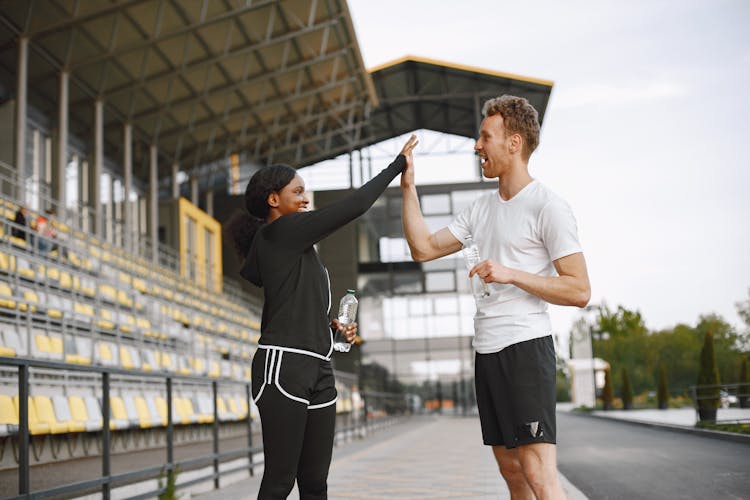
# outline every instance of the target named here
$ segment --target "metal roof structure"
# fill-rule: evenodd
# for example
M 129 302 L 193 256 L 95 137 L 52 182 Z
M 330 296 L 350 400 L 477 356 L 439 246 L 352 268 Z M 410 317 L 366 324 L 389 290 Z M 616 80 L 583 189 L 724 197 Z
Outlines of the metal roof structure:
M 97 1 L 49 0 L 5 0 L 0 9 L 0 83 L 7 98 L 17 86 L 19 39 L 28 39 L 27 89 L 29 102 L 46 117 L 60 116 L 61 73 L 69 74 L 67 109 L 70 133 L 88 143 L 95 126 L 95 101 L 103 104 L 104 155 L 113 158 L 122 157 L 123 123 L 133 125 L 135 177 L 148 179 L 149 145 L 158 146 L 160 177 L 167 177 L 170 164 L 179 163 L 182 169 L 199 174 L 197 168 L 236 153 L 257 164 L 287 163 L 299 168 L 422 128 L 472 138 L 478 129 L 482 101 L 506 92 L 527 97 L 543 119 L 553 82 L 410 56 L 366 71 L 345 0 L 123 0 Z
M 373 112 L 366 128 L 367 134 L 363 139 L 364 145 L 376 143 L 414 130 L 425 129 L 471 138 L 476 137 L 481 119 L 481 108 L 485 100 L 505 94 L 515 95 L 527 98 L 539 113 L 539 118 L 542 123 L 553 85 L 551 81 L 520 76 L 414 56 L 406 56 L 370 70 L 380 104 L 379 108 Z
M 47 116 L 58 117 L 60 72 L 68 72 L 70 81 L 69 100 L 70 132 L 87 140 L 94 126 L 94 101 L 101 99 L 104 106 L 104 135 L 106 155 L 118 157 L 122 141 L 122 123 L 132 123 L 134 139 L 142 145 L 140 156 L 148 156 L 147 145 L 157 144 L 162 165 L 178 162 L 188 168 L 239 152 L 258 162 L 284 161 L 295 164 L 352 150 L 356 143 L 362 126 L 377 100 L 369 73 L 365 70 L 345 0 L 121 0 L 99 1 L 50 0 L 6 0 L 0 7 L 0 83 L 12 92 L 16 85 L 19 37 L 29 39 L 28 82 L 29 102 Z M 139 147 L 135 145 L 135 174 L 143 178 L 146 172 L 139 168 Z

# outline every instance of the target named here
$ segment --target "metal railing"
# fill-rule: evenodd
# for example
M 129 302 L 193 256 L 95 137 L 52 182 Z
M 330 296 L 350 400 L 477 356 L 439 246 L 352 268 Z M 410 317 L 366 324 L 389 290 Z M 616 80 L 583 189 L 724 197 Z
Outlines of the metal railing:
M 206 384 L 205 377 L 147 372 L 91 366 L 81 366 L 55 362 L 21 358 L 0 357 L 0 365 L 16 366 L 18 370 L 19 422 L 17 437 L 19 454 L 18 467 L 18 496 L 13 498 L 38 498 L 80 492 L 100 487 L 103 500 L 108 500 L 113 486 L 154 478 L 165 471 L 170 482 L 176 468 L 185 469 L 209 464 L 213 466 L 213 472 L 176 485 L 181 488 L 213 479 L 214 489 L 220 488 L 220 476 L 246 470 L 252 475 L 255 467 L 263 462 L 254 459 L 253 454 L 262 451 L 262 447 L 253 447 L 250 383 L 227 379 L 218 379 L 211 381 L 213 400 L 213 430 L 212 435 L 213 453 L 178 462 L 174 460 L 173 384 L 174 380 Z M 101 407 L 103 420 L 101 433 L 102 447 L 102 475 L 97 478 L 33 492 L 30 491 L 30 442 L 28 401 L 30 392 L 29 371 L 31 367 L 46 369 L 101 373 Z M 110 379 L 112 375 L 133 376 L 155 379 L 164 379 L 166 390 L 167 420 L 166 431 L 166 463 L 162 466 L 154 466 L 124 473 L 112 474 L 110 450 L 111 435 L 110 424 Z M 247 447 L 219 453 L 219 416 L 217 400 L 219 384 L 244 386 L 247 405 L 247 414 L 244 419 L 247 424 Z M 248 465 L 219 471 L 220 462 L 247 456 Z M 144 498 L 156 496 L 164 491 L 163 487 L 131 498 Z
M 19 425 L 16 436 L 18 447 L 18 495 L 10 499 L 41 498 L 87 492 L 100 487 L 103 500 L 109 500 L 113 487 L 156 479 L 166 472 L 168 484 L 174 480 L 175 471 L 212 466 L 211 472 L 175 484 L 175 488 L 182 489 L 202 482 L 213 481 L 214 490 L 221 488 L 220 477 L 246 471 L 253 477 L 256 468 L 264 461 L 253 456 L 263 450 L 262 445 L 253 444 L 253 426 L 250 383 L 224 378 L 210 381 L 213 402 L 212 453 L 179 461 L 174 460 L 174 429 L 173 386 L 176 381 L 207 386 L 206 377 L 138 371 L 104 367 L 75 365 L 59 362 L 22 358 L 0 357 L 0 366 L 14 366 L 18 369 Z M 30 368 L 96 373 L 101 375 L 101 407 L 103 420 L 101 432 L 102 468 L 100 477 L 31 492 L 30 471 L 30 437 L 29 422 Z M 111 379 L 113 377 L 163 379 L 166 391 L 166 464 L 116 474 L 112 474 L 110 444 L 112 440 L 110 402 Z M 336 441 L 363 437 L 372 432 L 398 422 L 408 411 L 405 394 L 362 391 L 361 406 L 355 405 L 336 426 Z M 241 421 L 247 425 L 247 446 L 225 452 L 219 452 L 219 430 L 220 420 L 218 400 L 219 387 L 224 385 L 243 386 L 247 413 Z M 166 486 L 159 484 L 158 489 L 128 497 L 132 499 L 151 498 L 164 492 Z M 222 462 L 247 458 L 247 464 L 219 469 Z M 344 382 L 355 375 L 337 372 L 336 377 Z
M 746 408 L 750 408 L 750 383 L 735 383 L 731 384 L 697 385 L 688 388 L 696 410 L 701 410 L 701 402 L 706 401 L 714 401 L 703 408 L 725 409 L 733 407 Z M 738 419 L 717 419 L 716 423 L 743 423 L 750 422 L 750 417 Z

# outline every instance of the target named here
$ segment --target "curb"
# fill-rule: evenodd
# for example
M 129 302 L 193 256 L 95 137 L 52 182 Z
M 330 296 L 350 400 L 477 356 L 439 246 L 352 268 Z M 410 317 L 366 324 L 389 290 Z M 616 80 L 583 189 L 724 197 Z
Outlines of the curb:
M 708 438 L 717 439 L 745 444 L 750 444 L 750 435 L 716 430 L 710 430 L 669 424 L 633 419 L 621 419 L 594 414 L 575 411 L 568 411 L 567 414 L 623 423 L 662 429 L 674 432 L 686 433 Z

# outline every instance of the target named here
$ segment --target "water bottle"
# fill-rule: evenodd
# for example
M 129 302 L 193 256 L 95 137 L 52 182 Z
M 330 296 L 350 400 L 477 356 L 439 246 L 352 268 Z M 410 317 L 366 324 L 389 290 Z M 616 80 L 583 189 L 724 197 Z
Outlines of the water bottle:
M 473 241 L 471 234 L 465 239 L 463 251 L 468 271 L 481 261 L 478 247 Z M 478 274 L 475 274 L 470 280 L 471 290 L 476 302 L 490 296 L 490 289 L 488 284 L 481 280 Z
M 344 327 L 355 322 L 357 313 L 358 301 L 354 294 L 356 290 L 348 289 L 346 295 L 343 296 L 341 300 L 338 315 L 338 320 L 341 326 Z M 337 329 L 334 336 L 334 342 L 333 346 L 334 350 L 341 352 L 349 352 L 351 348 L 351 344 L 346 339 L 342 332 Z

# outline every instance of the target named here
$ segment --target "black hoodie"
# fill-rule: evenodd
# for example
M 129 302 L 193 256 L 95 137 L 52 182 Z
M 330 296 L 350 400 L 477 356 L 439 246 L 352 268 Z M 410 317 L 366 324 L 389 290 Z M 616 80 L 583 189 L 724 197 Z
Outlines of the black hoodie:
M 341 200 L 318 210 L 287 214 L 260 228 L 254 238 L 240 274 L 250 282 L 264 289 L 264 301 L 259 344 L 303 350 L 320 357 L 329 358 L 332 351 L 332 339 L 329 316 L 331 306 L 330 285 L 328 274 L 313 245 L 348 223 L 366 212 L 405 166 L 405 156 L 399 155 L 389 166 L 368 182 Z

